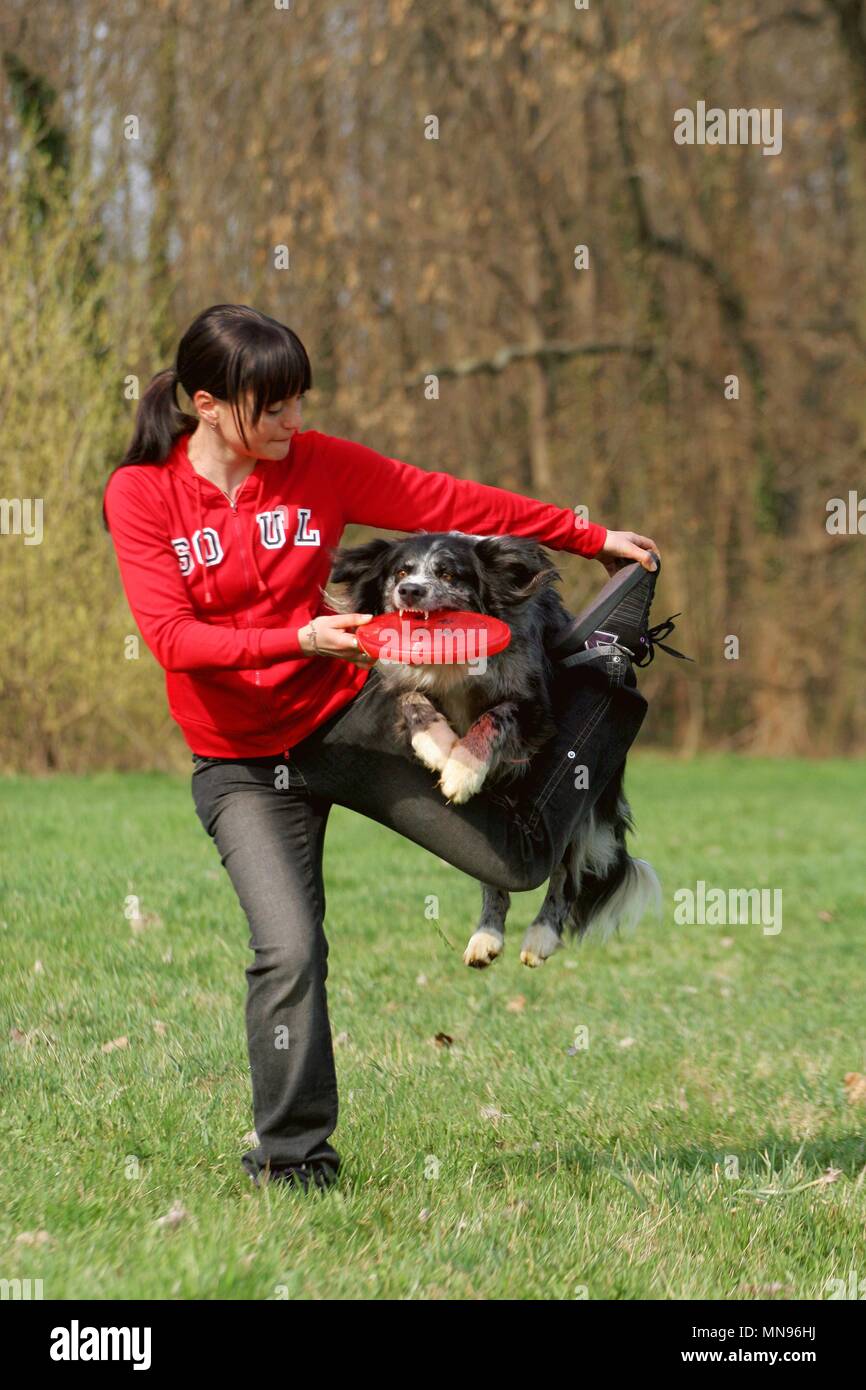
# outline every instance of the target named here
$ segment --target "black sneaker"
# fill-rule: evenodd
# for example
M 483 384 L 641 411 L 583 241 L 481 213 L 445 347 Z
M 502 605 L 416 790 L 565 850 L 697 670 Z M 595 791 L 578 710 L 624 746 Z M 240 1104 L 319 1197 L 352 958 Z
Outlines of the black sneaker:
M 300 1188 L 307 1192 L 311 1186 L 323 1190 L 334 1185 L 338 1178 L 333 1169 L 324 1164 L 311 1164 L 303 1163 L 299 1165 L 284 1165 L 254 1172 L 245 1167 L 249 1177 L 255 1187 L 262 1187 L 265 1183 Z
M 648 619 L 661 566 L 660 557 L 652 551 L 656 566 L 655 571 L 649 571 L 637 562 L 626 565 L 617 572 L 587 606 L 546 644 L 549 654 L 561 665 L 567 667 L 586 662 L 591 651 L 613 658 L 618 651 L 627 655 L 634 666 L 643 667 L 652 662 L 656 646 L 680 659 L 693 660 L 662 642 L 674 628 L 673 620 L 679 613 L 650 629 Z

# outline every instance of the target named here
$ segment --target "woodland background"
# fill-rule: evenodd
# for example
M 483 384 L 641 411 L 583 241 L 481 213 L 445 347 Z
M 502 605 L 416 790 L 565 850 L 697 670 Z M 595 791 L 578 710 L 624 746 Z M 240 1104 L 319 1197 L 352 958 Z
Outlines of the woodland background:
M 130 438 L 138 390 L 173 360 L 179 335 L 212 302 L 248 302 L 295 328 L 312 356 L 314 379 L 303 422 L 412 463 L 507 487 L 656 537 L 666 562 L 653 619 L 683 609 L 673 643 L 698 659 L 694 667 L 660 655 L 640 682 L 652 705 L 641 739 L 687 754 L 709 747 L 769 754 L 857 752 L 866 746 L 863 633 L 866 604 L 866 539 L 826 532 L 828 499 L 866 490 L 866 24 L 864 0 L 591 2 L 585 11 L 564 0 L 364 0 L 345 4 L 263 0 L 6 0 L 0 32 L 0 496 L 44 498 L 43 543 L 0 534 L 0 771 L 188 766 L 188 751 L 166 710 L 162 673 L 147 650 L 127 661 L 124 640 L 134 630 L 100 514 L 102 485 Z M 782 108 L 783 152 L 767 158 L 758 146 L 676 146 L 673 135 L 676 108 L 707 106 Z M 562 556 L 563 596 L 576 605 L 605 579 L 601 566 Z M 740 400 L 725 399 L 725 377 L 739 376 Z M 425 398 L 426 374 L 439 375 L 439 400 Z M 589 269 L 574 268 L 575 246 L 589 247 Z M 275 247 L 289 247 L 290 269 L 276 269 Z M 439 118 L 439 139 L 424 138 L 430 115 Z M 739 638 L 739 659 L 724 657 L 729 636 Z M 344 543 L 373 534 L 351 527 Z

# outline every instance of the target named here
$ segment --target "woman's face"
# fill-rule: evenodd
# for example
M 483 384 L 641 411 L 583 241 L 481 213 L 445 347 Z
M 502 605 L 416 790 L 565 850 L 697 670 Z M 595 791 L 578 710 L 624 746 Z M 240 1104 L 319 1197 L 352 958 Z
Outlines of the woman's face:
M 246 446 L 237 429 L 233 410 L 230 403 L 211 397 L 211 405 L 203 411 L 208 418 L 215 414 L 218 419 L 220 433 L 226 444 L 243 457 L 279 460 L 287 455 L 292 437 L 301 427 L 301 403 L 303 392 L 266 406 L 255 427 L 250 422 L 252 403 L 250 392 L 245 398 L 243 406 L 244 427 L 248 438 Z

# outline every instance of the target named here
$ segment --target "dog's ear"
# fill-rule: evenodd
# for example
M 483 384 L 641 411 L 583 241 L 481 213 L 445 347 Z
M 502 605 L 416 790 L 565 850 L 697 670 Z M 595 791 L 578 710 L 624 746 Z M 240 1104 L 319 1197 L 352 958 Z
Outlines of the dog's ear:
M 489 536 L 479 541 L 475 548 L 475 555 L 480 564 L 488 597 L 496 603 L 514 607 L 526 602 L 547 585 L 559 580 L 561 576 L 539 543 L 530 539 L 502 536 Z
M 397 542 L 378 538 L 356 547 L 338 548 L 332 551 L 332 563 L 331 582 L 346 585 L 353 611 L 378 614 L 381 608 L 384 577 L 390 557 Z

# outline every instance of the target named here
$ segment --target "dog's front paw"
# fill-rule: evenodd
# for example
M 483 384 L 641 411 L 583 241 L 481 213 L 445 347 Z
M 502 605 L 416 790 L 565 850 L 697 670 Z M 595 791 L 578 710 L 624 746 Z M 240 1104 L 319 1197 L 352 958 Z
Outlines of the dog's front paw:
M 462 742 L 457 741 L 441 773 L 439 786 L 447 800 L 459 804 L 466 802 L 482 788 L 489 768 L 488 763 L 475 757 Z
M 501 953 L 504 946 L 504 937 L 501 933 L 488 930 L 477 930 L 470 939 L 463 955 L 464 964 L 476 968 L 487 968 Z
M 430 769 L 437 772 L 442 772 L 447 764 L 451 751 L 458 740 L 458 736 L 450 727 L 445 720 L 439 720 L 413 735 L 411 741 L 413 750 L 421 762 Z
M 535 923 L 528 928 L 523 939 L 520 956 L 520 960 L 524 965 L 534 968 L 543 964 L 545 960 L 563 945 L 561 938 L 553 928 L 543 923 Z
M 432 771 L 440 772 L 444 769 L 452 749 L 458 740 L 458 735 L 450 726 L 447 721 L 421 692 L 407 692 L 402 699 L 402 714 L 410 734 L 411 747 L 419 760 Z

